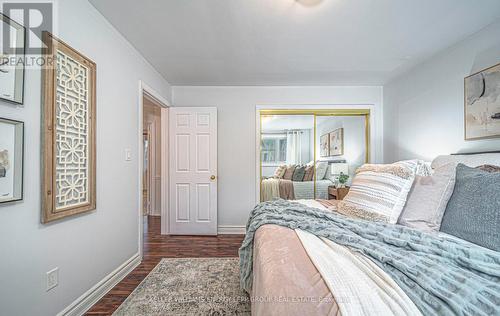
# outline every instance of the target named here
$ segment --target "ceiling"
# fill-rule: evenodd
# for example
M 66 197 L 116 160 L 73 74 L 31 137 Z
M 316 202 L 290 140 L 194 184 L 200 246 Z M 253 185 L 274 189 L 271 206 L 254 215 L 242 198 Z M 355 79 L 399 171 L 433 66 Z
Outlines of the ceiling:
M 440 51 L 476 32 L 491 23 L 500 19 L 500 0 L 163 0 L 89 0 L 143 55 L 172 85 L 381 85 Z

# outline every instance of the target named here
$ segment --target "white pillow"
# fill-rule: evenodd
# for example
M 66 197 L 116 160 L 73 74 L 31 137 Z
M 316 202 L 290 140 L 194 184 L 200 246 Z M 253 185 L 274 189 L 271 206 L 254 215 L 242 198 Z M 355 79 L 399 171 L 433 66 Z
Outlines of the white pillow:
M 431 163 L 429 161 L 428 163 L 422 160 L 414 159 L 412 160 L 407 160 L 396 162 L 396 164 L 402 164 L 408 167 L 413 170 L 414 170 L 415 174 L 419 176 L 430 176 L 432 173 Z
M 366 164 L 356 170 L 356 174 L 353 180 L 348 194 L 338 205 L 338 212 L 348 216 L 352 216 L 369 220 L 386 222 L 394 224 L 396 223 L 406 202 L 407 195 L 411 188 L 415 177 L 415 171 L 406 164 L 398 163 L 393 164 L 383 165 Z
M 324 179 L 328 168 L 328 162 L 320 161 L 316 164 L 316 180 L 320 180 Z
M 454 189 L 455 183 L 455 168 L 454 164 L 448 164 L 435 170 L 431 176 L 417 176 L 409 193 L 406 204 L 398 220 L 398 224 L 418 229 L 429 232 L 439 230 L 443 216 Z
M 285 165 L 281 165 L 277 167 L 273 176 L 273 178 L 280 179 L 282 179 L 284 175 L 287 168 L 287 166 Z

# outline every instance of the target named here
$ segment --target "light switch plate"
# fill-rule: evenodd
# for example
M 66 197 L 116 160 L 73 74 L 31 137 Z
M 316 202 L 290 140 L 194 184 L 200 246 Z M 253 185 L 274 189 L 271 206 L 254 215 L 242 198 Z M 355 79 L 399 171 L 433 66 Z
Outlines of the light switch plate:
M 58 276 L 59 268 L 57 267 L 47 272 L 46 273 L 46 282 L 47 288 L 46 286 L 46 291 L 48 291 L 52 289 L 58 285 Z
M 131 150 L 127 148 L 126 150 L 125 148 L 125 161 L 131 161 L 132 159 L 131 154 Z

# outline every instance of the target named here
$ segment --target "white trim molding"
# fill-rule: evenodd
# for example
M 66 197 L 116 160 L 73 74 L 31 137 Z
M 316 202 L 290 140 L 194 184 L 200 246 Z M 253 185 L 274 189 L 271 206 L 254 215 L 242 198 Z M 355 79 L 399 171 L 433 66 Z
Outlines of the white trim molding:
M 59 316 L 78 316 L 82 315 L 92 307 L 96 303 L 116 285 L 138 266 L 141 262 L 141 257 L 139 253 L 136 253 L 130 258 L 116 269 L 109 274 L 85 293 L 78 298 L 61 312 L 56 315 Z
M 218 234 L 222 234 L 220 235 L 227 234 L 243 234 L 243 236 L 246 232 L 246 226 L 234 225 L 219 225 L 218 228 Z

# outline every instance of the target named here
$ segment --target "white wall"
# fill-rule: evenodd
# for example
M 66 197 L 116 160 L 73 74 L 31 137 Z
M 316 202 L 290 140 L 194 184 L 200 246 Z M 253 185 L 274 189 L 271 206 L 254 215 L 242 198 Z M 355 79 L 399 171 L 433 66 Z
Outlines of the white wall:
M 292 105 L 296 107 L 301 104 L 334 105 L 349 105 L 353 104 L 372 105 L 374 109 L 373 123 L 374 127 L 373 161 L 383 161 L 382 138 L 383 131 L 382 124 L 382 87 L 249 87 L 203 87 L 173 86 L 173 106 L 216 106 L 218 110 L 218 201 L 218 219 L 219 225 L 245 225 L 249 214 L 256 203 L 256 106 Z
M 397 160 L 417 157 L 429 160 L 440 154 L 448 154 L 461 151 L 468 152 L 477 151 L 496 150 L 500 149 L 500 138 L 495 139 L 472 141 L 464 141 L 464 77 L 500 62 L 500 21 L 489 26 L 463 41 L 451 47 L 384 86 L 384 122 L 385 160 L 389 162 Z
M 170 89 L 168 84 L 139 54 L 86 0 L 59 0 L 59 37 L 97 63 L 97 211 L 46 225 L 40 224 L 40 165 L 41 75 L 39 70 L 26 71 L 24 108 L 17 108 L 0 100 L 0 116 L 25 121 L 24 201 L 0 206 L 0 315 L 55 315 L 128 259 L 138 252 L 138 104 L 138 83 L 140 78 L 166 98 L 170 99 Z M 45 273 L 55 267 L 59 267 L 59 286 L 48 292 L 45 291 Z M 133 158 L 131 162 L 124 162 L 124 148 L 132 149 Z

